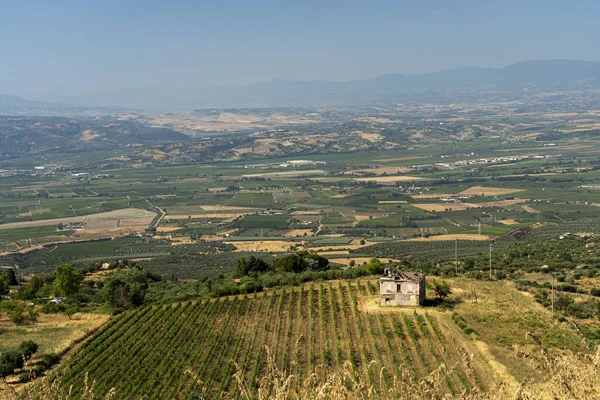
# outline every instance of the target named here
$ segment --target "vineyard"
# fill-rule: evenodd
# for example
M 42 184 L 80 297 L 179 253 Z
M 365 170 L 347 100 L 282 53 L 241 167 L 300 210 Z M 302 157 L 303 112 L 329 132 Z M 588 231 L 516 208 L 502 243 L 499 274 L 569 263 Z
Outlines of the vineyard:
M 73 384 L 73 393 L 81 393 L 85 373 L 96 383 L 97 393 L 104 394 L 114 388 L 118 398 L 146 395 L 148 399 L 187 398 L 194 394 L 208 393 L 215 398 L 227 392 L 233 399 L 240 396 L 240 390 L 255 390 L 274 366 L 286 376 L 293 375 L 291 383 L 297 391 L 309 377 L 325 383 L 328 374 L 347 368 L 356 382 L 363 382 L 365 393 L 384 395 L 401 380 L 413 384 L 425 377 L 437 376 L 435 391 L 451 395 L 489 388 L 491 374 L 481 356 L 451 320 L 449 313 L 393 309 L 383 311 L 373 306 L 379 290 L 374 282 L 342 282 L 336 281 L 245 296 L 222 298 L 216 300 L 149 307 L 121 315 L 106 325 L 70 357 L 58 372 L 66 389 Z

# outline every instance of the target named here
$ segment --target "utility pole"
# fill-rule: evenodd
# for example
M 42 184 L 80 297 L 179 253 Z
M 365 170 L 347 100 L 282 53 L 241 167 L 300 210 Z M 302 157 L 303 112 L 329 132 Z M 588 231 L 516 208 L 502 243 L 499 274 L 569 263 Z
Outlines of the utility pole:
M 490 280 L 492 277 L 492 253 L 493 243 L 490 243 L 489 260 L 489 270 Z
M 552 317 L 554 317 L 554 298 L 555 300 L 554 291 L 554 287 L 555 281 L 554 283 L 555 276 L 553 272 L 552 275 Z
M 456 277 L 458 277 L 458 252 L 457 241 L 457 237 L 455 237 L 455 265 Z

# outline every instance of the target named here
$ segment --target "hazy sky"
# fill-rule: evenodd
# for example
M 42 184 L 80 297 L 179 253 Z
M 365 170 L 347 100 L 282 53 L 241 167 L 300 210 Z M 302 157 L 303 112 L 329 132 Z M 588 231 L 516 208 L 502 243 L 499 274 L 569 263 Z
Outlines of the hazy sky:
M 174 87 L 246 84 L 277 78 L 291 80 L 347 80 L 397 72 L 411 74 L 461 66 L 501 66 L 523 60 L 559 58 L 600 60 L 600 1 L 508 0 L 497 1 L 477 0 L 420 0 L 402 1 L 302 0 L 294 1 L 240 0 L 203 1 L 165 0 L 87 0 L 65 1 L 0 0 L 0 93 L 36 98 L 50 93 L 83 94 L 116 88 L 145 86 Z

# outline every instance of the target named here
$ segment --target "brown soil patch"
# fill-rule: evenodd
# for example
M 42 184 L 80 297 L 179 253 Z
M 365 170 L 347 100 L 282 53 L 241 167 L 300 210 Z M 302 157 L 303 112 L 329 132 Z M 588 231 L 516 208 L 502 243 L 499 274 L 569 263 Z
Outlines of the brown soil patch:
M 294 196 L 298 199 L 302 199 L 311 198 L 312 196 L 307 192 L 294 192 Z

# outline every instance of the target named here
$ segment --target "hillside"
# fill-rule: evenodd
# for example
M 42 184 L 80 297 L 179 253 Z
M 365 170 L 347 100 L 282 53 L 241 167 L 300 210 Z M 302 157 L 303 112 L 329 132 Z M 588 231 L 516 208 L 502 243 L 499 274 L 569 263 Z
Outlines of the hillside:
M 79 119 L 58 117 L 0 117 L 0 147 L 2 155 L 16 156 L 54 151 L 60 151 L 108 149 L 112 150 L 121 146 L 141 144 L 147 145 L 177 142 L 185 142 L 189 140 L 188 136 L 168 128 L 157 128 L 147 127 L 135 122 L 110 120 Z
M 88 373 L 89 382 L 95 382 L 95 393 L 102 396 L 113 389 L 119 399 L 143 394 L 151 398 L 186 398 L 204 395 L 211 397 L 232 396 L 268 398 L 276 387 L 289 395 L 295 393 L 316 393 L 321 389 L 326 397 L 338 390 L 332 383 L 343 384 L 348 397 L 384 398 L 391 392 L 401 396 L 451 396 L 487 391 L 503 381 L 503 390 L 514 390 L 524 378 L 532 382 L 544 381 L 547 366 L 537 354 L 542 345 L 550 352 L 579 349 L 577 336 L 566 327 L 554 323 L 525 295 L 502 283 L 477 283 L 479 306 L 466 301 L 464 290 L 469 284 L 467 280 L 454 281 L 456 309 L 452 312 L 430 307 L 415 310 L 394 308 L 382 309 L 377 306 L 377 281 L 329 282 L 240 297 L 148 307 L 127 313 L 115 318 L 79 348 L 57 371 L 61 386 L 66 389 L 72 385 L 75 395 L 85 389 L 84 376 Z M 529 331 L 541 339 L 539 344 L 529 341 L 525 334 Z M 500 310 L 520 311 L 513 317 Z

